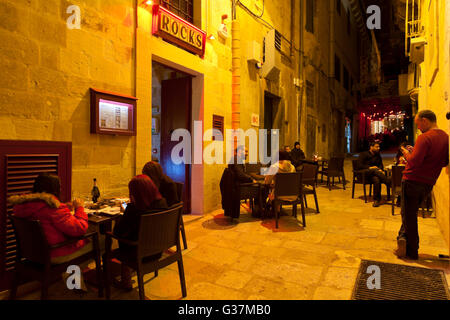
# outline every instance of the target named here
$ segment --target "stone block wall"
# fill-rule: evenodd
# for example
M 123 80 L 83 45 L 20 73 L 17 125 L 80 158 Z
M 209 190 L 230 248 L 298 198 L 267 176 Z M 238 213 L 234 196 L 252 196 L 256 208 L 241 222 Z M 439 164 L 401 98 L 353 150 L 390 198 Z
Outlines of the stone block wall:
M 89 88 L 96 88 L 128 95 L 134 95 L 134 5 L 132 0 L 95 1 L 89 0 L 69 1 L 61 0 L 22 0 L 14 1 L 0 0 L 0 68 L 2 75 L 0 79 L 0 139 L 72 141 L 73 153 L 72 190 L 78 195 L 88 195 L 92 187 L 92 179 L 96 177 L 102 195 L 127 195 L 127 182 L 135 174 L 135 138 L 90 134 L 90 111 Z M 70 15 L 66 13 L 67 8 L 74 4 L 81 8 L 81 29 L 68 29 L 66 22 Z
M 430 30 L 429 19 L 429 15 L 434 11 L 423 10 L 422 20 L 425 24 L 426 35 L 428 39 L 434 39 L 425 48 L 425 61 L 420 65 L 421 69 L 421 73 L 419 99 L 419 110 L 430 109 L 436 113 L 438 120 L 438 126 L 450 134 L 450 126 L 449 122 L 446 118 L 446 114 L 449 110 L 450 100 L 450 54 L 449 50 L 450 46 L 450 4 L 443 1 L 434 0 L 431 4 L 431 8 L 437 3 L 437 9 L 439 13 L 438 36 L 433 38 L 430 34 L 437 31 Z M 450 189 L 449 185 L 450 177 L 449 168 L 444 168 L 433 190 L 434 202 L 434 208 L 439 225 L 443 235 L 450 247 L 450 201 L 449 197 Z M 434 54 L 438 54 L 439 59 L 431 60 L 430 47 L 436 43 Z

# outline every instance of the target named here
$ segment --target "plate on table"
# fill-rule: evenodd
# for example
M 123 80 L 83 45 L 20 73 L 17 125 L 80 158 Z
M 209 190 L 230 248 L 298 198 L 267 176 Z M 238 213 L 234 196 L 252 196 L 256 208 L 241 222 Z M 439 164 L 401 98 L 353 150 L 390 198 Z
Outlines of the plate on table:
M 110 208 L 105 208 L 101 210 L 99 210 L 99 213 L 104 215 L 113 216 L 120 214 L 121 214 L 120 209 L 119 207 L 108 207 Z

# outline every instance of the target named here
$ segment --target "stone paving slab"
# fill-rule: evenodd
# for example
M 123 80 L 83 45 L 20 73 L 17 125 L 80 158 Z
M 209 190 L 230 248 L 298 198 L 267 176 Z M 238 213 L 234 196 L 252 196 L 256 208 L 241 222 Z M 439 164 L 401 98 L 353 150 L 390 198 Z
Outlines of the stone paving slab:
M 302 227 L 301 214 L 295 219 L 289 206 L 283 207 L 283 214 L 280 218 L 280 229 L 275 229 L 274 219 L 261 220 L 254 218 L 242 207 L 239 223 L 228 223 L 221 210 L 185 219 L 186 235 L 189 249 L 183 251 L 187 290 L 186 300 L 209 299 L 229 300 L 242 299 L 258 300 L 263 299 L 286 300 L 314 299 L 319 300 L 346 300 L 351 298 L 351 294 L 361 260 L 364 259 L 444 270 L 450 284 L 450 270 L 448 261 L 439 260 L 436 255 L 449 253 L 435 219 L 418 217 L 420 240 L 419 261 L 411 261 L 397 258 L 392 252 L 396 247 L 396 236 L 402 221 L 397 207 L 395 216 L 391 216 L 391 205 L 387 203 L 377 208 L 372 208 L 372 198 L 366 204 L 362 197 L 362 186 L 356 185 L 355 199 L 351 199 L 351 183 L 344 190 L 341 183 L 330 191 L 322 185 L 317 189 L 320 213 L 316 215 L 313 198 L 309 197 L 306 217 L 307 227 Z M 152 274 L 145 277 L 146 296 L 151 299 L 172 300 L 181 298 L 177 264 L 160 271 L 156 279 Z M 50 288 L 50 299 L 97 299 L 95 289 L 89 286 L 90 292 L 83 297 L 77 297 L 60 282 Z M 138 299 L 136 278 L 134 277 L 134 289 L 130 294 L 113 288 L 113 299 Z M 351 163 L 348 159 L 345 163 L 346 176 L 351 178 Z M 26 299 L 39 299 L 39 293 L 35 292 L 22 298 Z

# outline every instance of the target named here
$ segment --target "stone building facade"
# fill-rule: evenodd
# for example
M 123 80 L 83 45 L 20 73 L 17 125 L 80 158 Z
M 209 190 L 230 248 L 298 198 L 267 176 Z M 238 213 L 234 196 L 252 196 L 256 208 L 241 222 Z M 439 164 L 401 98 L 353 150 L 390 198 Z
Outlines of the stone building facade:
M 346 152 L 345 131 L 345 117 L 351 119 L 357 100 L 357 92 L 353 90 L 360 79 L 359 60 L 361 49 L 360 34 L 357 29 L 347 1 L 299 1 L 285 0 L 275 1 L 245 0 L 235 5 L 236 18 L 240 26 L 239 39 L 231 33 L 233 1 L 193 0 L 192 23 L 208 35 L 204 58 L 186 51 L 181 47 L 152 34 L 152 8 L 144 2 L 129 0 L 16 0 L 0 0 L 0 70 L 0 140 L 66 141 L 72 143 L 72 194 L 79 196 L 88 195 L 92 187 L 92 178 L 96 177 L 103 196 L 127 195 L 127 183 L 158 151 L 155 133 L 152 138 L 152 118 L 157 117 L 159 84 L 165 72 L 158 72 L 158 65 L 167 68 L 166 77 L 175 77 L 168 69 L 192 78 L 190 121 L 193 130 L 194 121 L 203 121 L 202 133 L 213 126 L 213 115 L 224 117 L 224 129 L 232 128 L 233 67 L 232 58 L 240 59 L 240 87 L 233 94 L 240 94 L 240 128 L 266 129 L 270 109 L 270 127 L 280 130 L 280 145 L 290 145 L 299 140 L 308 157 L 315 153 L 325 157 Z M 135 137 L 90 134 L 90 87 L 137 97 L 137 133 Z M 191 211 L 199 215 L 220 207 L 219 181 L 225 165 L 207 165 L 203 163 L 190 165 Z M 283 44 L 279 77 L 274 80 L 264 78 L 260 69 L 249 58 L 249 50 L 257 48 L 262 58 L 265 37 L 271 29 L 276 29 L 281 36 Z M 69 29 L 66 22 L 72 14 L 66 10 L 72 5 L 80 6 L 81 29 Z M 227 25 L 229 37 L 224 39 L 217 33 L 222 21 Z M 251 121 L 254 115 L 259 116 L 259 125 Z M 337 81 L 335 66 L 340 68 Z M 203 142 L 201 147 L 206 147 L 211 142 Z M 232 51 L 239 44 L 240 50 Z
M 407 2 L 409 6 L 408 23 L 420 23 L 422 32 L 414 36 L 425 38 L 423 61 L 415 61 L 408 47 L 406 49 L 411 61 L 409 79 L 409 93 L 416 106 L 415 112 L 426 109 L 433 110 L 436 114 L 439 128 L 450 133 L 450 122 L 445 116 L 449 112 L 450 76 L 450 3 L 436 0 L 425 1 L 416 0 Z M 433 196 L 433 208 L 442 231 L 443 235 L 450 247 L 450 231 L 449 168 L 444 168 L 432 192 Z M 398 10 L 405 18 L 406 8 L 405 1 L 397 1 Z M 413 4 L 416 11 L 414 17 L 411 15 Z M 415 134 L 420 134 L 416 127 Z M 413 81 L 415 74 L 417 81 Z M 413 35 L 406 33 L 407 37 Z

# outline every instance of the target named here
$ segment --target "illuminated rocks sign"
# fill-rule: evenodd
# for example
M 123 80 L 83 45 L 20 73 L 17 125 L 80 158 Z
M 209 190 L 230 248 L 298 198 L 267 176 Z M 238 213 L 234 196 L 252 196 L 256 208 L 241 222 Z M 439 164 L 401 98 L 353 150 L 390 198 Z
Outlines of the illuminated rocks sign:
M 205 32 L 174 14 L 166 9 L 158 5 L 153 5 L 153 17 L 152 34 L 160 37 L 178 45 L 189 51 L 198 55 L 203 58 L 205 50 L 206 34 Z

